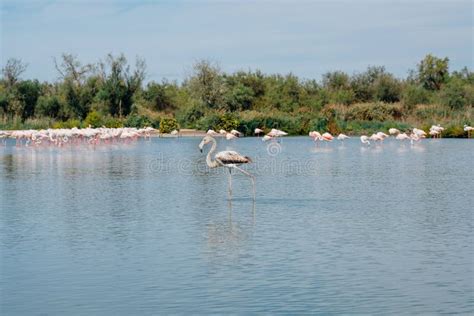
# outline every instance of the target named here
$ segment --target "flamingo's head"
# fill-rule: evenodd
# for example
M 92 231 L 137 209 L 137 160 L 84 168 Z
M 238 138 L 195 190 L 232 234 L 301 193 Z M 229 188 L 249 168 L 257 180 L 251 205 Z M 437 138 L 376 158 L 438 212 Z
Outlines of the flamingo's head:
M 213 138 L 210 136 L 205 136 L 202 140 L 200 144 L 199 143 L 199 148 L 201 152 L 203 151 L 203 147 L 207 144 L 213 141 Z

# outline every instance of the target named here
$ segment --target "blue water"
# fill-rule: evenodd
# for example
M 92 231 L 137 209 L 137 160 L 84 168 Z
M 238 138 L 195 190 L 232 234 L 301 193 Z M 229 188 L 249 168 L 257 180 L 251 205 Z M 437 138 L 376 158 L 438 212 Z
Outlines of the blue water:
M 230 205 L 227 199 L 227 170 L 208 170 L 198 148 L 199 138 L 158 138 L 133 144 L 113 145 L 91 148 L 18 148 L 11 142 L 0 149 L 0 315 L 64 315 L 81 314 L 120 315 L 184 313 L 223 313 L 354 314 L 474 313 L 473 162 L 474 140 L 425 140 L 412 146 L 391 140 L 380 146 L 364 147 L 356 140 L 317 146 L 308 137 L 284 138 L 280 144 L 265 145 L 259 139 L 247 138 L 231 141 L 219 140 L 219 150 L 234 149 L 253 158 L 254 164 L 242 167 L 256 175 L 257 199 L 252 203 L 250 181 L 244 175 L 233 176 L 234 199 Z

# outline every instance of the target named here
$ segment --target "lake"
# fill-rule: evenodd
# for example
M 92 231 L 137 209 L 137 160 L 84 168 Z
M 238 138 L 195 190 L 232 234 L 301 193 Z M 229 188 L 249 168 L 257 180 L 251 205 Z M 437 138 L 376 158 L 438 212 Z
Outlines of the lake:
M 474 140 L 458 139 L 424 140 L 413 146 L 389 139 L 382 145 L 365 147 L 356 139 L 317 145 L 308 137 L 295 137 L 268 144 L 256 138 L 244 138 L 233 141 L 218 140 L 218 150 L 232 149 L 253 158 L 254 163 L 243 168 L 256 175 L 256 202 L 252 201 L 251 185 L 247 176 L 233 176 L 233 200 L 229 204 L 227 192 L 228 174 L 226 170 L 205 168 L 205 154 L 198 151 L 199 138 L 160 138 L 128 144 L 73 148 L 42 148 L 16 147 L 12 141 L 0 148 L 0 313 L 4 315 L 77 314 L 123 315 L 236 313 L 337 314 L 399 314 L 474 313 L 473 168 Z

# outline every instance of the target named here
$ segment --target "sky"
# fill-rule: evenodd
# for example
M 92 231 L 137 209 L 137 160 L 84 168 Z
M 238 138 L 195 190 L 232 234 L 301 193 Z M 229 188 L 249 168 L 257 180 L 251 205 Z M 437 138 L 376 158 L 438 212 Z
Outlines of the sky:
M 381 0 L 331 1 L 274 0 L 270 1 L 135 1 L 131 0 L 115 1 L 104 0 L 66 1 L 42 0 L 0 0 L 0 27 L 1 61 L 2 67 L 8 58 L 18 58 L 29 64 L 23 77 L 52 81 L 59 78 L 52 61 L 63 53 L 72 53 L 85 63 L 96 62 L 110 53 L 116 54 L 123 53 L 133 65 L 136 56 L 144 58 L 147 64 L 147 80 L 159 81 L 163 79 L 180 81 L 190 74 L 193 63 L 201 59 L 207 59 L 218 63 L 225 72 L 241 70 L 260 70 L 267 73 L 295 74 L 303 78 L 320 80 L 323 73 L 330 71 L 341 70 L 351 74 L 364 71 L 369 65 L 382 65 L 398 77 L 405 77 L 428 52 L 440 57 L 449 57 L 451 71 L 466 66 L 473 70 L 473 38 L 474 30 L 472 1 L 438 0 L 385 1 Z

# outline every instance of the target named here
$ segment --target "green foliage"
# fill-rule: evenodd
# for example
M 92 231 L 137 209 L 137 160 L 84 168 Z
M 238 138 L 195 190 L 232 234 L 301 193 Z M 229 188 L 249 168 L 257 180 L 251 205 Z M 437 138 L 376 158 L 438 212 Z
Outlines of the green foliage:
M 176 94 L 178 89 L 175 85 L 164 82 L 160 84 L 152 82 L 147 85 L 147 88 L 144 93 L 144 99 L 150 102 L 152 110 L 161 111 L 170 111 L 175 109 L 176 105 L 174 102 L 174 97 Z
M 418 64 L 417 71 L 417 78 L 418 82 L 422 84 L 425 89 L 432 90 L 439 90 L 448 78 L 449 74 L 448 69 L 449 59 L 446 57 L 442 59 L 429 54 Z
M 173 118 L 162 118 L 160 122 L 160 133 L 169 133 L 174 130 L 179 130 L 179 126 L 177 120 Z
M 463 126 L 459 124 L 455 125 L 451 125 L 448 125 L 443 132 L 443 137 L 452 138 L 460 138 L 465 137 L 467 136 L 465 130 L 464 132 Z
M 249 110 L 252 106 L 254 98 L 254 92 L 251 88 L 247 87 L 241 83 L 239 83 L 230 90 L 226 96 L 226 101 L 227 109 L 231 111 L 236 111 Z
M 430 96 L 429 91 L 425 90 L 423 87 L 414 85 L 407 85 L 404 90 L 403 93 L 402 100 L 405 110 L 410 111 L 414 109 L 416 105 L 421 104 L 426 104 L 429 102 L 429 98 Z
M 383 73 L 373 83 L 374 96 L 375 100 L 385 102 L 392 103 L 400 101 L 401 95 L 401 85 L 399 81 L 390 74 Z
M 37 80 L 27 80 L 19 82 L 15 85 L 14 94 L 14 98 L 21 103 L 21 113 L 17 113 L 24 119 L 28 118 L 33 116 L 37 101 L 40 95 L 41 90 L 41 86 Z
M 145 127 L 152 126 L 152 122 L 151 121 L 148 117 L 136 114 L 130 114 L 125 122 L 125 126 L 130 127 L 141 128 Z
M 367 103 L 363 104 L 358 104 L 351 107 L 347 112 L 345 116 L 345 120 L 349 121 L 354 120 L 377 121 L 382 121 L 395 119 L 399 119 L 403 116 L 402 112 L 398 106 L 396 106 L 384 103 L 375 103 L 373 104 Z
M 200 100 L 203 105 L 211 109 L 222 108 L 224 103 L 225 86 L 222 74 L 219 66 L 218 65 L 207 60 L 201 60 L 194 64 L 193 68 L 194 72 L 192 76 L 188 79 L 187 84 L 193 95 Z
M 101 127 L 103 124 L 103 119 L 99 112 L 95 111 L 91 111 L 86 117 L 84 121 L 84 125 L 87 127 L 90 126 L 94 128 Z
M 52 127 L 57 129 L 61 128 L 65 128 L 68 129 L 76 127 L 76 128 L 80 128 L 82 127 L 81 122 L 77 119 L 69 119 L 69 120 L 61 122 L 62 121 L 58 121 L 53 124 Z
M 338 90 L 349 89 L 350 87 L 350 80 L 349 76 L 345 73 L 341 71 L 336 71 L 332 72 L 328 72 L 323 75 L 322 83 L 325 88 L 329 90 L 334 90 L 332 91 Z
M 117 128 L 124 127 L 124 119 L 122 119 L 115 117 L 109 116 L 107 116 L 103 118 L 103 125 L 108 128 Z
M 441 89 L 440 94 L 440 98 L 442 104 L 447 106 L 454 110 L 460 110 L 468 105 L 473 106 L 474 102 L 473 93 L 472 94 L 473 89 L 472 85 L 469 87 L 464 85 L 462 80 L 458 78 L 454 77 Z
M 36 116 L 45 117 L 58 118 L 62 107 L 62 105 L 58 97 L 53 95 L 54 96 L 41 96 L 38 98 L 37 105 L 35 110 L 35 114 Z

